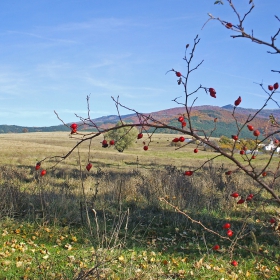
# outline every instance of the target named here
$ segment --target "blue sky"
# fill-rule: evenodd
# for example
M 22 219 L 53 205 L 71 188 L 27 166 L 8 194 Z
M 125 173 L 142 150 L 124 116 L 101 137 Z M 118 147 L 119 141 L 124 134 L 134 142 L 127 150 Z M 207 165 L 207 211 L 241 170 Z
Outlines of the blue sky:
M 232 32 L 216 21 L 211 21 L 202 29 L 208 17 L 207 13 L 233 23 L 237 23 L 236 17 L 225 1 L 225 5 L 214 5 L 214 0 L 156 0 L 120 0 L 116 1 L 72 0 L 11 0 L 0 2 L 0 34 L 1 38 L 0 51 L 0 124 L 7 124 L 27 126 L 46 126 L 62 124 L 53 113 L 54 109 L 65 122 L 76 121 L 75 113 L 84 117 L 88 116 L 86 98 L 90 94 L 91 118 L 116 114 L 116 108 L 110 96 L 120 96 L 121 103 L 140 112 L 152 112 L 178 106 L 172 100 L 176 97 L 184 95 L 183 88 L 177 85 L 174 73 L 164 74 L 172 68 L 186 74 L 186 65 L 183 59 L 186 43 L 192 46 L 194 38 L 198 34 L 201 40 L 195 54 L 194 63 L 204 62 L 198 70 L 194 72 L 189 81 L 189 90 L 195 89 L 201 84 L 206 87 L 215 87 L 217 94 L 217 99 L 212 98 L 203 91 L 199 92 L 195 105 L 215 105 L 222 106 L 233 103 L 238 96 L 242 96 L 241 106 L 247 108 L 259 108 L 264 102 L 266 95 L 256 83 L 262 83 L 266 86 L 280 80 L 280 75 L 269 70 L 279 69 L 280 56 L 267 54 L 268 48 L 262 45 L 253 44 L 250 40 L 229 38 Z M 255 7 L 245 24 L 245 28 L 249 31 L 253 29 L 256 37 L 269 41 L 279 27 L 279 22 L 273 17 L 280 9 L 280 0 L 255 0 Z M 249 9 L 248 1 L 236 1 L 236 7 L 242 14 Z M 271 103 L 268 108 L 276 108 L 275 104 Z M 121 114 L 130 113 L 122 109 Z M 280 35 L 278 39 L 280 45 Z

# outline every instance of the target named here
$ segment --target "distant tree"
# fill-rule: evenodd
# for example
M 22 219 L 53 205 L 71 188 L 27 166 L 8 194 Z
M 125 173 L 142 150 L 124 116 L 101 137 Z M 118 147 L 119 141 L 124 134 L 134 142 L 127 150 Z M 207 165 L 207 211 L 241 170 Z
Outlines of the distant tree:
M 232 144 L 232 139 L 229 138 L 225 136 L 221 136 L 219 142 L 222 144 Z
M 132 146 L 139 132 L 138 131 L 135 127 L 122 127 L 116 130 L 112 130 L 105 134 L 105 138 L 109 139 L 113 139 L 115 142 L 115 149 L 116 149 L 120 152 L 122 152 L 129 147 Z M 116 125 L 115 127 L 121 126 L 122 125 L 126 123 L 119 121 Z
M 27 128 L 23 128 L 22 131 L 22 133 L 27 133 L 28 131 L 28 129 Z

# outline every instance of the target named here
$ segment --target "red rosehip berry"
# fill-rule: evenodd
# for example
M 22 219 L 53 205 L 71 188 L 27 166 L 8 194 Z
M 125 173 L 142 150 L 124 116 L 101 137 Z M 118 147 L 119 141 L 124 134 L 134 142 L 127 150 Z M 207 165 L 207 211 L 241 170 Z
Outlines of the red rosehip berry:
M 237 106 L 241 103 L 241 97 L 239 95 L 239 97 L 236 101 L 235 99 L 234 105 Z
M 240 199 L 237 203 L 238 204 L 242 204 L 246 201 L 244 199 Z
M 234 260 L 231 262 L 231 265 L 236 267 L 237 265 L 238 267 L 238 262 Z
M 228 22 L 226 25 L 226 29 L 227 27 L 228 29 L 232 28 L 233 24 L 232 26 L 232 23 Z
M 42 176 L 46 175 L 47 171 L 46 173 L 46 170 L 42 170 L 40 175 Z
M 277 83 L 276 82 L 273 86 L 276 91 L 279 87 L 279 84 Z
M 140 132 L 137 136 L 137 139 L 141 139 L 143 136 L 142 132 L 141 134 Z
M 251 125 L 247 125 L 247 127 L 249 131 L 253 131 L 254 129 L 255 128 Z
M 148 146 L 145 145 L 143 148 L 146 152 L 148 150 Z
M 39 164 L 38 162 L 35 167 L 35 170 L 39 170 L 41 166 L 40 162 Z
M 179 136 L 179 141 L 182 142 L 186 141 L 185 140 L 185 139 L 182 135 L 180 138 Z
M 87 171 L 90 171 L 91 167 L 92 169 L 92 164 L 90 163 L 88 163 L 86 167 Z
M 194 153 L 198 153 L 198 149 L 196 147 L 194 150 Z
M 193 171 L 185 171 L 185 175 L 188 176 L 192 176 L 193 175 Z
M 176 143 L 179 142 L 179 138 L 175 138 L 171 141 Z
M 212 249 L 215 251 L 219 250 L 220 248 L 221 247 L 217 244 L 215 245 L 214 245 Z
M 72 130 L 77 130 L 78 126 L 76 123 L 72 123 L 70 127 Z
M 264 171 L 262 174 L 263 177 L 267 176 L 267 173 Z
M 240 154 L 243 155 L 245 154 L 245 151 L 244 150 L 240 150 Z
M 223 225 L 223 229 L 229 229 L 231 227 L 230 223 L 226 223 Z
M 274 144 L 278 145 L 279 144 L 279 140 L 277 139 L 275 139 L 274 142 Z
M 256 159 L 256 156 L 254 155 L 253 154 L 252 159 Z
M 184 117 L 182 116 L 181 115 L 178 119 L 179 122 L 183 122 L 184 121 Z
M 184 120 L 182 123 L 182 128 L 186 126 L 186 122 Z
M 227 171 L 226 170 L 225 175 L 231 175 L 232 173 L 232 171 Z
M 268 88 L 271 92 L 274 88 L 274 86 L 270 85 L 269 84 Z
M 77 133 L 77 129 L 72 129 L 71 132 L 71 134 L 73 134 Z
M 175 73 L 177 77 L 181 77 L 183 75 L 179 72 L 175 71 Z
M 104 139 L 102 142 L 102 146 L 103 148 L 107 148 L 109 146 L 107 140 Z
M 276 220 L 273 218 L 272 218 L 268 221 L 272 224 L 276 223 Z
M 115 141 L 114 140 L 110 140 L 109 144 L 112 145 L 116 144 L 115 143 Z
M 232 135 L 232 139 L 236 141 L 238 140 L 238 136 L 236 135 Z
M 233 231 L 229 229 L 228 231 L 227 229 L 227 235 L 230 237 L 234 236 L 233 235 Z
M 233 193 L 229 196 L 231 196 L 235 198 L 239 197 L 239 194 L 236 192 Z
M 209 92 L 211 97 L 216 98 L 216 92 L 214 88 L 209 88 Z
M 254 136 L 258 137 L 260 135 L 260 131 L 259 130 L 255 130 L 253 133 Z
M 254 195 L 253 194 L 249 194 L 246 199 L 246 201 L 248 201 L 252 200 Z

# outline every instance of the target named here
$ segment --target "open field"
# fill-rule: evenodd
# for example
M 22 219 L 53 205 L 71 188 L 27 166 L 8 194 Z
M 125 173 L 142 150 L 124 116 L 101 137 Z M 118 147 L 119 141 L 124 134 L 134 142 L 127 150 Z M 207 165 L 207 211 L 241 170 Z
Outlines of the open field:
M 199 153 L 195 154 L 192 152 L 197 146 L 194 142 L 179 149 L 172 145 L 172 139 L 177 136 L 173 134 L 155 134 L 152 139 L 147 152 L 143 151 L 143 141 L 148 142 L 147 138 L 135 141 L 135 145 L 121 153 L 118 152 L 112 147 L 104 149 L 100 146 L 104 136 L 99 136 L 93 139 L 90 157 L 90 161 L 97 166 L 128 169 L 137 165 L 146 168 L 155 166 L 162 167 L 172 165 L 183 169 L 192 166 L 198 166 L 206 160 L 218 155 L 210 151 L 204 151 L 203 146 L 198 146 Z M 0 164 L 32 166 L 38 161 L 50 156 L 63 156 L 78 142 L 75 137 L 70 138 L 68 133 L 64 132 L 56 132 L 52 133 L 44 132 L 37 132 L 38 133 L 6 134 L 0 134 L 1 147 L 0 148 L 1 155 L 0 160 Z M 82 160 L 88 161 L 88 141 L 80 146 L 80 152 Z M 77 164 L 77 151 L 74 151 L 72 156 L 69 157 L 62 165 L 72 166 Z M 218 164 L 222 164 L 229 167 L 232 165 L 227 159 L 221 157 L 214 160 Z M 268 159 L 268 155 L 260 155 L 255 163 L 261 165 Z M 278 157 L 275 157 L 272 162 L 278 163 Z M 53 166 L 53 162 L 47 164 L 46 168 Z M 238 154 L 236 154 L 237 159 L 242 157 Z
M 100 136 L 93 140 L 89 158 L 94 167 L 88 173 L 85 167 L 88 161 L 88 145 L 84 144 L 68 158 L 56 166 L 57 158 L 42 163 L 42 167 L 47 169 L 47 176 L 41 177 L 34 167 L 36 162 L 48 157 L 66 154 L 77 141 L 66 133 L 25 133 L 21 134 L 1 134 L 0 181 L 0 233 L 2 234 L 0 244 L 0 279 L 182 279 L 280 279 L 279 218 L 279 207 L 271 202 L 269 195 L 263 191 L 259 192 L 258 186 L 240 173 L 228 177 L 223 173 L 231 166 L 227 160 L 219 158 L 216 164 L 208 164 L 191 177 L 185 177 L 181 171 L 198 165 L 217 154 L 200 150 L 198 154 L 193 153 L 195 143 L 178 150 L 170 145 L 174 135 L 155 135 L 147 152 L 143 151 L 143 141 L 138 140 L 135 146 L 121 153 L 112 148 L 102 149 L 100 142 L 104 139 Z M 240 205 L 229 195 L 236 190 L 242 195 L 255 194 L 253 200 Z M 230 222 L 234 234 L 232 238 L 228 238 L 222 226 L 226 222 Z M 216 231 L 222 238 L 187 218 L 183 212 L 200 222 L 208 229 Z M 263 164 L 268 158 L 268 154 L 257 157 L 256 164 Z M 232 260 L 237 260 L 239 264 L 236 268 L 230 264 Z M 273 217 L 277 220 L 277 224 L 272 224 L 268 221 Z M 220 248 L 217 252 L 212 249 L 215 244 L 219 244 Z M 168 203 L 178 207 L 183 213 L 176 211 Z M 274 157 L 272 165 L 276 166 L 278 158 Z M 280 187 L 276 185 L 276 191 L 279 192 Z

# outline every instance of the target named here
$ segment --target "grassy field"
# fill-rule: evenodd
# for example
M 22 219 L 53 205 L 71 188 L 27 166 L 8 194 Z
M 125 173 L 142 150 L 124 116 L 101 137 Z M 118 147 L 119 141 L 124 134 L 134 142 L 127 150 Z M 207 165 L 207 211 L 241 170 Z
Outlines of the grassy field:
M 279 207 L 271 202 L 269 195 L 259 189 L 258 185 L 240 173 L 230 176 L 224 174 L 231 166 L 228 160 L 220 158 L 214 164 L 210 163 L 191 177 L 184 177 L 183 171 L 198 166 L 217 154 L 199 147 L 199 153 L 193 154 L 196 144 L 191 144 L 178 150 L 170 144 L 175 135 L 154 135 L 148 151 L 143 151 L 143 141 L 137 141 L 133 147 L 120 153 L 111 147 L 106 149 L 101 148 L 102 137 L 95 138 L 88 157 L 89 146 L 84 144 L 68 158 L 58 164 L 58 159 L 45 160 L 41 166 L 47 169 L 47 175 L 43 177 L 34 169 L 36 162 L 48 157 L 66 154 L 77 141 L 66 133 L 27 133 L 23 134 L 0 134 L 1 145 L 0 170 L 0 199 L 0 234 L 0 279 L 206 279 L 280 279 L 279 216 Z M 234 190 L 243 195 L 255 194 L 253 201 L 238 205 L 230 195 Z M 223 224 L 229 222 L 234 233 L 233 237 L 228 239 Z M 261 166 L 268 158 L 268 154 L 257 157 L 255 164 Z M 89 159 L 94 164 L 89 173 L 85 167 Z M 279 158 L 273 158 L 273 167 L 278 163 Z M 231 265 L 231 260 L 237 260 L 238 266 Z M 215 244 L 220 246 L 220 250 L 212 250 Z M 273 224 L 269 222 L 272 217 L 278 222 Z M 280 186 L 275 185 L 278 193 Z M 202 226 L 194 221 L 201 221 Z
M 124 168 L 130 169 L 134 164 L 146 168 L 152 167 L 154 165 L 158 167 L 171 165 L 183 168 L 191 166 L 198 166 L 206 160 L 218 155 L 210 151 L 204 151 L 203 146 L 198 146 L 199 152 L 200 153 L 194 154 L 193 151 L 197 146 L 194 142 L 181 148 L 172 146 L 172 139 L 177 135 L 163 134 L 154 134 L 152 141 L 149 145 L 149 151 L 143 151 L 143 141 L 148 142 L 147 138 L 135 141 L 135 145 L 121 153 L 117 152 L 113 147 L 102 149 L 101 144 L 104 136 L 99 136 L 93 139 L 89 160 L 98 166 Z M 0 159 L 0 164 L 5 165 L 22 165 L 26 166 L 35 165 L 37 161 L 41 160 L 46 157 L 57 156 L 63 156 L 77 143 L 78 139 L 74 137 L 70 138 L 68 133 L 64 132 L 42 133 L 5 134 L 0 134 L 1 145 L 0 150 L 2 156 Z M 82 161 L 88 161 L 88 144 L 87 142 L 80 145 L 80 152 L 82 157 Z M 65 161 L 66 165 L 72 165 L 76 166 L 77 160 L 77 151 L 75 151 L 73 156 Z M 229 167 L 232 165 L 228 160 L 221 157 L 214 161 L 218 164 L 223 164 Z M 260 155 L 256 164 L 263 164 L 267 159 L 269 155 Z M 274 158 L 273 161 L 278 165 L 278 158 Z M 46 168 L 52 166 L 54 162 L 50 162 Z M 236 157 L 242 158 L 237 152 Z M 191 164 L 187 163 L 191 160 Z

